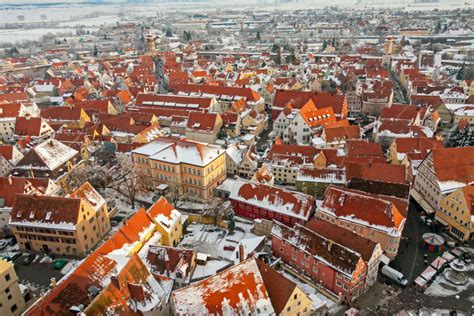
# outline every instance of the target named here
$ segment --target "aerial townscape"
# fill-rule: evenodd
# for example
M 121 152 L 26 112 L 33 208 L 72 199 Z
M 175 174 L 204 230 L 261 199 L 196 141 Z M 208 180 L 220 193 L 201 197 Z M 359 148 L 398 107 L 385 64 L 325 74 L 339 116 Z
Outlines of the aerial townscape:
M 474 315 L 474 72 L 474 0 L 337 0 L 333 3 L 316 0 L 24 0 L 0 0 L 0 316 L 279 315 L 355 315 Z

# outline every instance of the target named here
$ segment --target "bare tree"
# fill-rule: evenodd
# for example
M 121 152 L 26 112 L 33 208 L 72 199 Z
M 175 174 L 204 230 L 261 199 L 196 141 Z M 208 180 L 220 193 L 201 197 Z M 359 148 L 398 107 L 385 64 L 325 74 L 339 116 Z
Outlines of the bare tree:
M 120 175 L 113 185 L 114 189 L 128 199 L 132 207 L 135 208 L 135 203 L 137 194 L 142 193 L 146 193 L 148 190 L 147 180 L 148 182 L 148 176 L 144 170 L 135 167 L 132 162 L 130 157 L 126 156 L 119 156 L 118 159 L 117 168 Z
M 113 180 L 112 175 L 106 168 L 98 165 L 88 165 L 83 167 L 78 168 L 74 168 L 70 174 L 69 179 L 68 179 L 71 187 L 77 187 L 81 185 L 87 180 L 95 189 L 100 190 L 105 190 L 110 185 Z

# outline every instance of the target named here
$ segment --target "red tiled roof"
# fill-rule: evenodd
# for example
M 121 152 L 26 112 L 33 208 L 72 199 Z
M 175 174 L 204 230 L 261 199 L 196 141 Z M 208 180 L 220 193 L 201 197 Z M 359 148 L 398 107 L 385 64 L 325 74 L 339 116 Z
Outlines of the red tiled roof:
M 443 142 L 434 138 L 418 137 L 412 138 L 396 138 L 394 141 L 396 145 L 396 149 L 398 153 L 405 153 L 409 155 L 410 160 L 423 160 L 432 149 L 436 148 L 440 148 L 444 147 Z
M 200 110 L 204 109 L 208 109 L 212 102 L 212 98 L 200 97 L 193 97 L 177 95 L 167 95 L 145 94 L 138 94 L 135 104 L 138 107 L 166 108 L 175 109 Z M 167 104 L 149 104 L 148 102 L 165 103 Z M 182 107 L 180 105 L 186 105 Z
M 356 252 L 360 254 L 366 263 L 370 260 L 377 245 L 377 243 L 343 227 L 339 226 L 327 221 L 312 219 L 306 223 L 305 227 L 308 229 L 321 236 Z
M 195 259 L 196 254 L 194 250 L 190 249 L 179 248 L 160 246 L 150 245 L 149 250 L 147 254 L 147 261 L 150 265 L 153 271 L 161 275 L 165 275 L 170 276 L 175 273 L 176 273 L 178 269 L 185 268 L 185 272 L 187 276 L 191 271 L 192 267 L 194 266 L 193 259 Z
M 336 270 L 352 275 L 355 271 L 358 264 L 361 259 L 360 255 L 353 251 L 336 242 L 330 243 L 330 239 L 325 237 L 310 229 L 297 223 L 293 229 L 292 229 L 282 224 L 274 222 L 274 228 L 271 234 L 282 239 L 286 242 L 308 253 L 313 256 L 317 256 L 316 260 L 320 261 L 321 259 L 330 264 Z M 331 245 L 329 249 L 329 244 Z
M 467 185 L 474 183 L 474 145 L 469 147 L 455 148 L 439 148 L 433 149 L 431 153 L 433 157 L 433 165 L 436 178 L 440 181 L 454 181 L 464 183 Z
M 76 225 L 78 221 L 78 217 L 80 213 L 80 209 L 81 199 L 46 196 L 26 195 L 17 195 L 14 201 L 11 218 L 11 223 L 36 222 L 43 222 L 46 226 L 51 223 L 58 224 L 71 224 Z M 57 208 L 59 204 L 61 207 Z
M 218 125 L 217 124 L 218 114 L 211 113 L 193 112 L 195 111 L 189 113 L 187 124 L 187 129 L 198 131 L 213 132 L 217 132 Z
M 406 170 L 404 165 L 396 165 L 384 163 L 378 163 L 358 162 L 351 161 L 345 162 L 346 172 L 346 177 L 348 181 L 353 178 L 358 178 L 363 179 L 380 181 L 392 183 L 406 183 Z
M 312 196 L 301 193 L 267 185 L 244 182 L 242 182 L 233 189 L 230 195 L 230 199 L 243 202 L 251 205 L 255 205 L 268 210 L 284 214 L 285 215 L 294 216 L 305 219 L 308 219 L 315 204 L 315 200 Z
M 81 117 L 81 109 L 79 108 L 72 108 L 68 106 L 64 106 L 58 107 L 54 106 L 56 107 L 42 107 L 41 110 L 41 117 L 42 117 L 49 120 L 60 120 L 75 121 L 79 121 Z
M 346 142 L 347 154 L 348 157 L 361 157 L 374 159 L 374 158 L 381 162 L 385 162 L 386 160 L 383 154 L 382 148 L 379 143 L 373 143 L 363 140 L 349 140 Z
M 364 192 L 331 186 L 327 190 L 321 208 L 333 213 L 339 218 L 343 217 L 349 220 L 353 219 L 365 221 L 370 226 L 375 225 L 390 228 L 400 229 L 405 219 L 393 203 L 385 200 L 375 198 L 370 196 Z
M 383 108 L 380 115 L 380 119 L 404 120 L 408 121 L 413 123 L 418 116 L 422 120 L 426 112 L 426 108 L 410 105 L 394 104 L 390 107 Z
M 174 90 L 190 93 L 192 92 L 217 95 L 236 96 L 245 97 L 249 101 L 256 102 L 261 98 L 259 94 L 254 91 L 250 88 L 227 87 L 221 86 L 202 85 L 188 84 L 181 84 L 176 87 L 176 89 Z
M 230 310 L 235 314 L 239 315 L 248 310 L 255 310 L 257 300 L 261 305 L 265 300 L 270 303 L 268 293 L 255 259 L 251 258 L 211 277 L 195 283 L 187 287 L 176 290 L 172 293 L 174 304 L 176 307 L 178 315 L 196 315 L 204 313 L 211 315 L 221 315 Z M 247 308 L 241 305 L 244 301 Z M 263 305 L 258 307 L 263 309 Z
M 40 136 L 42 123 L 43 124 L 47 124 L 39 117 L 17 117 L 15 127 L 15 134 L 21 136 Z
M 289 156 L 295 156 L 305 158 L 307 162 L 312 161 L 314 158 L 320 151 L 312 146 L 291 145 L 283 144 L 279 144 L 275 143 L 267 154 L 266 158 L 272 160 L 274 155 L 276 156 L 282 156 L 280 155 Z
M 8 93 L 0 94 L 0 103 L 7 103 L 23 101 L 28 101 L 28 93 L 24 92 L 19 92 L 17 93 Z
M 352 126 L 335 127 L 329 128 L 325 127 L 324 129 L 325 137 L 326 142 L 331 142 L 346 139 L 344 140 L 355 139 L 360 139 L 361 135 L 361 133 L 359 125 L 350 125 Z
M 21 103 L 3 103 L 5 104 L 0 104 L 0 118 L 11 118 L 18 117 L 20 113 L 21 107 Z

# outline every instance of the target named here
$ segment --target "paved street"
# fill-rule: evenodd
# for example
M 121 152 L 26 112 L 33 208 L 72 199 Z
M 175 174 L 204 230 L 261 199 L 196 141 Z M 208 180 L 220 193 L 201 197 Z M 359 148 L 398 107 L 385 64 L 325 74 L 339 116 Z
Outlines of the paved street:
M 432 262 L 439 254 L 431 254 L 425 251 L 421 248 L 422 238 L 423 234 L 430 231 L 429 227 L 422 223 L 418 206 L 415 201 L 410 201 L 410 204 L 407 219 L 403 232 L 403 241 L 401 241 L 398 255 L 392 263 L 391 266 L 401 271 L 411 284 L 416 278 L 426 267 L 424 263 L 424 254 L 428 255 L 428 262 Z

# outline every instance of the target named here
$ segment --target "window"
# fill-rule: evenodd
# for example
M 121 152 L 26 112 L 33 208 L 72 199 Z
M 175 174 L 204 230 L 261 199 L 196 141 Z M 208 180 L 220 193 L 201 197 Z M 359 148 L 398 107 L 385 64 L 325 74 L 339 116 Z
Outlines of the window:
M 13 314 L 17 309 L 17 305 L 15 303 L 10 309 Z
M 12 298 L 12 294 L 9 294 L 7 297 L 8 300 L 11 300 Z
M 7 293 L 7 295 L 10 291 L 10 289 L 8 288 L 6 288 L 5 293 Z
M 10 274 L 6 274 L 5 276 L 5 280 L 8 281 L 11 279 L 11 278 Z
M 342 284 L 340 280 L 337 280 L 336 283 L 338 287 L 341 287 Z
M 294 297 L 295 301 L 297 298 L 297 294 L 295 294 Z

